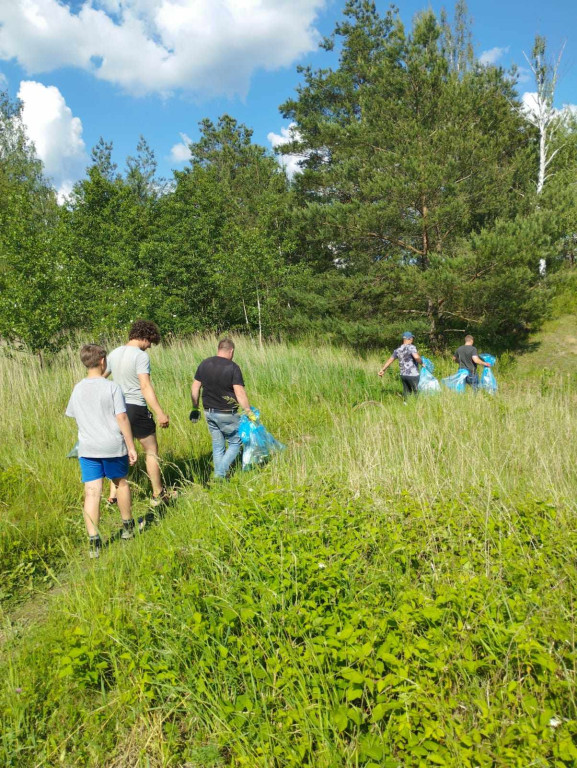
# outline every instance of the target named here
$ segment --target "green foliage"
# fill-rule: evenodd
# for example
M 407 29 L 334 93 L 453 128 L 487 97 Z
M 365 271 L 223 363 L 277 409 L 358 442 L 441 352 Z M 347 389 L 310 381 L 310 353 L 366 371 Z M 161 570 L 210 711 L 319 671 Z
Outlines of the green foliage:
M 452 24 L 445 12 L 422 11 L 406 29 L 394 7 L 382 14 L 372 1 L 349 0 L 334 31 L 321 45 L 338 56 L 336 67 L 317 70 L 305 66 L 295 95 L 280 108 L 293 125 L 293 139 L 280 150 L 300 155 L 302 171 L 290 182 L 270 152 L 253 142 L 251 129 L 228 115 L 200 121 L 198 140 L 190 143 L 191 163 L 169 182 L 158 178 L 155 154 L 142 136 L 121 173 L 112 159 L 112 145 L 101 138 L 92 153 L 92 163 L 65 205 L 58 206 L 23 131 L 18 106 L 3 96 L 0 102 L 0 337 L 40 353 L 62 347 L 71 330 L 80 328 L 93 336 L 122 332 L 137 317 L 154 318 L 166 335 L 240 331 L 263 340 L 316 335 L 367 349 L 392 342 L 408 324 L 438 352 L 468 331 L 495 348 L 522 347 L 546 316 L 551 295 L 538 267 L 544 261 L 548 278 L 575 257 L 577 130 L 573 114 L 551 110 L 557 65 L 547 64 L 543 39 L 537 38 L 532 63 L 548 109 L 544 168 L 539 126 L 523 109 L 516 90 L 515 72 L 481 64 L 474 59 L 471 21 L 464 0 L 457 0 Z M 535 186 L 537 167 L 542 183 Z
M 21 119 L 21 106 L 10 101 L 5 93 L 0 92 L 0 337 L 17 344 L 23 344 L 34 352 L 58 348 L 66 341 L 65 333 L 73 324 L 75 301 L 71 296 L 74 283 L 73 262 L 63 250 L 59 238 L 58 213 L 54 191 L 43 177 L 41 163 L 34 157 L 34 149 L 27 141 Z
M 470 242 L 482 232 L 504 229 L 497 219 L 521 228 L 525 223 L 511 224 L 526 215 L 527 205 L 523 200 L 530 185 L 528 131 L 509 78 L 499 69 L 474 65 L 470 58 L 465 6 L 459 7 L 454 31 L 446 22 L 440 26 L 431 10 L 418 15 L 409 34 L 394 12 L 380 17 L 373 4 L 351 0 L 345 9 L 346 22 L 339 24 L 327 47 L 341 43 L 338 69 L 304 72 L 305 82 L 282 108 L 284 116 L 296 122 L 296 140 L 282 149 L 288 153 L 298 151 L 306 157 L 303 174 L 296 181 L 304 218 L 302 237 L 307 249 L 324 261 L 326 272 L 335 260 L 349 282 L 348 294 L 354 296 L 359 282 L 364 282 L 364 319 L 377 314 L 392 336 L 400 313 L 422 319 L 434 347 L 447 341 L 447 334 L 459 328 L 459 334 L 477 325 L 493 341 L 495 333 L 484 307 L 490 302 L 492 313 L 508 313 L 507 301 L 497 291 L 488 297 L 486 288 L 498 279 L 517 285 L 516 268 L 498 250 L 487 273 L 491 282 L 481 283 L 467 255 Z M 538 325 L 543 312 L 534 310 L 533 289 L 538 282 L 537 260 L 519 285 L 512 312 L 517 330 Z M 536 253 L 544 255 L 552 237 L 543 218 L 538 221 Z M 351 319 L 359 318 L 353 299 Z M 359 272 L 365 280 L 354 279 Z
M 118 515 L 103 510 L 102 534 L 112 541 L 98 561 L 86 561 L 77 462 L 64 458 L 75 430 L 61 414 L 71 387 L 81 373 L 76 351 L 63 352 L 46 371 L 22 353 L 3 359 L 0 369 L 0 396 L 7 429 L 0 454 L 0 551 L 3 615 L 0 649 L 0 764 L 10 766 L 263 766 L 477 766 L 574 765 L 576 728 L 574 616 L 575 496 L 576 427 L 570 413 L 577 391 L 577 379 L 553 373 L 532 378 L 496 369 L 501 391 L 496 398 L 443 395 L 402 406 L 396 375 L 382 383 L 376 375 L 380 360 L 335 348 L 239 343 L 237 353 L 251 397 L 271 431 L 289 447 L 263 471 L 237 474 L 229 484 L 206 488 L 211 443 L 206 429 L 188 424 L 188 384 L 198 362 L 215 348 L 215 337 L 152 350 L 155 383 L 171 417 L 171 427 L 160 435 L 164 477 L 182 486 L 179 500 L 156 525 L 132 542 L 116 541 Z M 131 474 L 136 516 L 146 511 L 147 481 L 139 466 Z M 455 369 L 448 360 L 434 358 L 439 377 Z

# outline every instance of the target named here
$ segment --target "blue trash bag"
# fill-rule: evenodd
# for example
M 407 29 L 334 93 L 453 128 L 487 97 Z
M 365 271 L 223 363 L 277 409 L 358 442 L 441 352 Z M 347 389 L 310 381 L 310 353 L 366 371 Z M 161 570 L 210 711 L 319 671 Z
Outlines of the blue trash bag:
M 418 391 L 428 394 L 439 392 L 441 389 L 440 385 L 437 379 L 432 375 L 434 370 L 434 365 L 431 360 L 423 356 L 422 361 L 422 367 L 420 373 L 418 385 Z
M 242 462 L 243 470 L 249 469 L 266 461 L 272 454 L 285 450 L 285 446 L 274 438 L 266 429 L 260 421 L 260 413 L 258 409 L 252 408 L 252 412 L 256 418 L 252 420 L 245 414 L 241 415 L 239 427 L 239 435 L 243 444 L 243 449 Z
M 466 369 L 460 368 L 456 373 L 446 378 L 442 379 L 442 383 L 449 389 L 456 392 L 463 393 L 465 390 L 465 381 L 470 372 Z
M 497 382 L 491 368 L 484 367 L 479 381 L 479 388 L 484 390 L 494 395 L 498 388 Z M 493 366 L 494 366 L 496 362 L 495 356 L 488 354 L 481 354 L 479 358 Z

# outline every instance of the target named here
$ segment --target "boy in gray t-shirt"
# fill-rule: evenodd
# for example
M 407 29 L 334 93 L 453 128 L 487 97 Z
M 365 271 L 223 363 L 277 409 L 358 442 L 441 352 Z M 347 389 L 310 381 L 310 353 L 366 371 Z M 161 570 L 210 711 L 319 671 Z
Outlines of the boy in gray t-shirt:
M 104 476 L 114 482 L 118 489 L 118 504 L 123 522 L 122 539 L 131 539 L 134 534 L 134 521 L 132 516 L 130 488 L 126 480 L 129 464 L 134 464 L 137 458 L 123 395 L 119 385 L 106 380 L 104 376 L 106 369 L 106 352 L 100 345 L 88 344 L 81 349 L 81 359 L 87 370 L 87 377 L 75 385 L 66 410 L 66 415 L 76 420 L 78 428 L 78 453 L 82 479 L 85 486 L 84 517 L 90 541 L 90 557 L 99 557 L 102 542 L 98 530 L 100 515 L 100 503 Z

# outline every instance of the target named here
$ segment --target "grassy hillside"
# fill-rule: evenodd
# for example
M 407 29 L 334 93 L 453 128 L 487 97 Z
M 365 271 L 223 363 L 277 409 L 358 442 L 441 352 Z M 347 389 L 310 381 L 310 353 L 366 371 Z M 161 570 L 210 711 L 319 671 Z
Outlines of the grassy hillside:
M 520 373 L 534 375 L 549 371 L 551 375 L 566 374 L 574 375 L 577 370 L 577 314 L 570 314 L 561 316 L 547 322 L 541 332 L 534 336 L 528 353 L 519 357 L 518 368 Z
M 537 351 L 500 376 L 498 397 L 444 394 L 403 405 L 396 371 L 382 383 L 375 374 L 382 361 L 327 347 L 239 345 L 237 354 L 251 398 L 271 431 L 288 446 L 286 452 L 260 471 L 237 474 L 227 485 L 209 486 L 210 446 L 206 425 L 188 423 L 190 381 L 199 360 L 213 351 L 214 339 L 153 350 L 153 373 L 158 392 L 173 421 L 160 440 L 167 478 L 183 487 L 178 503 L 134 542 L 112 541 L 100 561 L 87 561 L 80 510 L 82 493 L 76 462 L 64 458 L 74 441 L 74 426 L 61 415 L 73 383 L 82 375 L 74 353 L 67 353 L 46 372 L 20 357 L 1 361 L 0 398 L 7 429 L 0 455 L 2 508 L 0 526 L 3 614 L 0 641 L 0 766 L 366 766 L 571 766 L 577 762 L 575 610 L 577 399 L 575 368 L 562 376 L 542 375 Z M 133 475 L 137 515 L 146 511 L 147 482 L 139 469 Z M 103 528 L 111 538 L 119 526 L 118 514 L 105 512 Z M 455 369 L 449 361 L 438 360 L 439 376 Z

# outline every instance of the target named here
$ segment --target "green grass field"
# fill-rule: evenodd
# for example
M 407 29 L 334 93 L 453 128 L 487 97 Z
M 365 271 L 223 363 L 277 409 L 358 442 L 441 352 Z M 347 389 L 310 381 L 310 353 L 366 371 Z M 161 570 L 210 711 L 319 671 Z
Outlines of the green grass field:
M 42 372 L 33 358 L 4 355 L 0 369 L 0 402 L 4 424 L 0 465 L 0 765 L 133 768 L 224 766 L 410 768 L 421 766 L 577 766 L 576 643 L 577 369 L 568 351 L 558 371 L 555 344 L 545 332 L 536 351 L 495 371 L 501 388 L 497 397 L 445 394 L 403 404 L 396 369 L 382 383 L 375 374 L 383 360 L 332 347 L 238 344 L 236 358 L 243 370 L 251 402 L 260 408 L 264 423 L 288 448 L 261 470 L 236 474 L 228 484 L 210 486 L 211 452 L 206 425 L 188 423 L 190 382 L 199 361 L 214 351 L 212 338 L 152 350 L 153 379 L 172 426 L 160 435 L 165 477 L 182 489 L 177 503 L 133 542 L 118 541 L 119 512 L 103 510 L 103 532 L 111 541 L 99 561 L 88 561 L 81 511 L 82 493 L 77 462 L 65 458 L 75 439 L 74 424 L 62 415 L 73 384 L 83 376 L 76 351 L 68 351 Z M 132 474 L 136 516 L 147 511 L 148 485 L 140 465 Z M 572 319 L 566 317 L 550 328 L 571 349 Z M 436 360 L 438 378 L 455 370 L 450 360 Z

